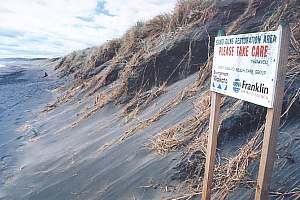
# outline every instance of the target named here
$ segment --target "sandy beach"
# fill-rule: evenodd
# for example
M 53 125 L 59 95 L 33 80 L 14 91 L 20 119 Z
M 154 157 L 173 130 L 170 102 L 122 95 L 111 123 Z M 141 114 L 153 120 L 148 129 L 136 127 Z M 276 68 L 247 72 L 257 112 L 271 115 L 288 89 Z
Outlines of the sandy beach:
M 0 172 L 1 188 L 14 177 L 15 172 L 20 170 L 17 161 L 18 157 L 22 156 L 22 148 L 28 141 L 28 139 L 35 137 L 34 128 L 29 125 L 36 120 L 40 109 L 53 98 L 51 91 L 57 82 L 54 76 L 50 77 L 43 77 L 46 70 L 50 74 L 51 68 L 44 68 L 36 63 L 24 60 L 1 60 L 0 73 L 0 125 L 1 129 L 0 134 Z
M 16 58 L 0 59 L 0 200 L 199 200 L 202 194 L 207 194 L 203 188 L 206 178 L 211 180 L 212 200 L 246 200 L 255 199 L 255 190 L 261 186 L 256 180 L 266 176 L 258 175 L 261 155 L 267 155 L 269 151 L 263 151 L 263 141 L 272 141 L 273 153 L 268 160 L 268 170 L 273 167 L 272 179 L 267 182 L 264 195 L 273 200 L 300 199 L 300 23 L 300 4 L 298 0 L 282 1 L 260 0 L 250 1 L 246 0 L 202 1 L 187 0 L 177 2 L 173 11 L 145 21 L 140 21 L 127 30 L 121 37 L 109 40 L 100 45 L 94 45 L 92 38 L 88 38 L 89 47 L 84 49 L 79 43 L 93 26 L 101 21 L 103 14 L 95 15 L 95 8 L 105 11 L 107 20 L 116 17 L 104 9 L 106 5 L 91 4 L 85 15 L 62 22 L 62 27 L 66 29 L 66 39 L 74 51 L 58 57 L 54 50 L 66 48 L 56 32 L 63 29 L 54 29 L 57 19 L 49 29 L 51 38 L 38 37 L 34 40 L 29 40 L 42 56 L 49 52 L 49 59 L 34 58 L 33 51 L 27 51 L 32 59 Z M 233 54 L 233 47 L 226 53 L 219 51 L 219 58 L 213 53 L 216 35 L 224 35 L 226 45 L 234 45 L 234 38 L 258 33 L 266 36 L 266 32 L 275 32 L 279 39 L 273 46 L 263 43 L 265 49 L 250 55 L 244 47 L 243 53 Z M 204 176 L 206 156 L 215 154 L 215 164 L 211 164 L 212 180 Z M 67 22 L 74 23 L 75 28 L 82 28 L 80 22 L 89 27 L 72 36 Z M 42 9 L 46 12 L 48 8 L 57 9 L 53 4 L 38 1 L 35 8 Z M 272 89 L 280 94 L 280 99 L 271 105 L 272 94 L 265 95 Z M 7 32 L 4 37 L 24 39 L 23 33 Z M 16 48 L 14 52 L 9 51 L 13 44 L 1 52 L 22 54 L 23 46 Z M 53 48 L 44 51 L 41 41 L 53 42 Z M 210 117 L 217 113 L 219 123 L 210 123 Z M 267 45 L 277 52 L 272 58 L 267 52 Z M 282 37 L 283 29 L 288 33 L 288 23 L 290 27 L 291 37 Z M 264 139 L 264 132 L 269 128 L 272 138 Z M 262 104 L 258 98 L 268 99 L 270 104 Z M 255 62 L 260 52 L 264 52 L 259 59 L 266 62 Z M 275 125 L 266 122 L 266 118 L 276 121 Z M 48 29 L 42 20 L 42 30 Z M 57 8 L 68 8 L 68 0 L 65 5 Z M 82 3 L 74 6 L 82 7 L 86 2 Z M 111 7 L 118 7 L 122 3 L 117 3 Z M 207 146 L 213 147 L 210 154 Z M 216 58 L 219 65 L 214 66 Z M 272 61 L 275 65 L 266 65 Z M 16 6 L 7 4 L 12 9 Z M 108 25 L 115 27 L 115 22 Z M 125 15 L 129 11 L 126 6 Z M 266 80 L 272 84 L 267 86 Z M 86 14 L 93 13 L 94 17 Z

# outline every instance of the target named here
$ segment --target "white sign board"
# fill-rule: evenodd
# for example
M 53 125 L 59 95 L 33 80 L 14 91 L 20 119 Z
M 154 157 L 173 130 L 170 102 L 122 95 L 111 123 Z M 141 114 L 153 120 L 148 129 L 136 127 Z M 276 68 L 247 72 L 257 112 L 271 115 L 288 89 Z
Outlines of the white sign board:
M 224 36 L 216 37 L 215 40 L 213 64 L 212 72 L 211 89 L 213 91 L 263 106 L 271 108 L 273 104 L 279 55 L 280 35 L 280 31 L 272 31 L 268 32 L 263 32 L 247 34 Z

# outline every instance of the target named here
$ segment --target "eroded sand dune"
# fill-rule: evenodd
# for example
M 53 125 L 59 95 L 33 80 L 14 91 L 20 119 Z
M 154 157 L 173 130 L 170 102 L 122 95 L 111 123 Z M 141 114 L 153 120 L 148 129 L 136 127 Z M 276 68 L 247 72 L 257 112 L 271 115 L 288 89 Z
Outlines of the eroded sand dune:
M 3 199 L 123 199 L 180 199 L 199 198 L 204 170 L 206 138 L 210 104 L 209 87 L 212 58 L 212 46 L 216 32 L 223 27 L 226 33 L 232 34 L 271 30 L 275 30 L 280 19 L 284 18 L 289 22 L 292 31 L 281 127 L 279 131 L 277 151 L 271 191 L 273 200 L 278 198 L 295 199 L 300 197 L 300 170 L 299 166 L 300 154 L 300 122 L 300 89 L 300 28 L 299 23 L 300 5 L 299 1 L 269 1 L 256 0 L 252 1 L 219 1 L 213 2 L 181 1 L 172 14 L 159 16 L 145 23 L 139 23 L 125 34 L 122 38 L 111 41 L 100 47 L 95 47 L 73 53 L 57 60 L 47 60 L 48 66 L 53 66 L 64 84 L 52 91 L 59 97 L 54 101 L 49 103 L 23 131 L 35 133 L 21 149 L 22 153 L 16 161 L 17 170 L 12 178 L 3 185 Z M 222 111 L 213 193 L 215 199 L 253 199 L 266 110 L 259 106 L 231 98 L 222 98 Z

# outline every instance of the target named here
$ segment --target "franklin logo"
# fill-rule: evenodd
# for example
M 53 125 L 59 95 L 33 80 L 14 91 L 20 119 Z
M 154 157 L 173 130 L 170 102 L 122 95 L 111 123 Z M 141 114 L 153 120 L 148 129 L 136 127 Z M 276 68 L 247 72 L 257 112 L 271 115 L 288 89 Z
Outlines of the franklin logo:
M 241 87 L 241 83 L 240 79 L 235 79 L 233 83 L 233 91 L 237 93 L 239 92 Z
M 269 92 L 268 86 L 267 88 L 263 83 L 259 83 L 257 82 L 254 84 L 250 84 L 248 83 L 244 80 L 243 79 L 242 85 L 241 87 L 246 90 L 253 91 L 259 93 L 266 94 L 270 93 Z

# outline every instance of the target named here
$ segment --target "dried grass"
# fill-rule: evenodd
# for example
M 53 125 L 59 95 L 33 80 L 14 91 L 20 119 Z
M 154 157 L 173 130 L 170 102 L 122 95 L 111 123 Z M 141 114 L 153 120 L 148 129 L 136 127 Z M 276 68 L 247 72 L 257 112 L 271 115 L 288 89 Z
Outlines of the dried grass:
M 129 128 L 120 139 L 121 142 L 134 134 L 138 131 L 140 131 L 148 127 L 153 123 L 157 121 L 171 110 L 178 106 L 185 98 L 189 97 L 195 93 L 197 89 L 194 87 L 188 86 L 173 99 L 168 103 L 164 106 L 159 109 L 159 111 L 149 118 L 143 121 L 139 122 L 134 126 Z
M 104 91 L 96 96 L 94 103 L 94 104 L 91 108 L 87 108 L 87 109 L 82 117 L 77 121 L 72 124 L 73 127 L 77 125 L 80 122 L 88 118 L 94 114 L 106 105 L 122 95 L 124 90 L 123 87 L 125 86 L 122 84 L 119 85 L 115 84 L 111 87 L 114 88 L 107 91 Z
M 190 140 L 193 135 L 199 126 L 203 125 L 207 120 L 209 114 L 210 102 L 210 97 L 207 93 L 202 96 L 194 102 L 194 106 L 197 114 L 183 121 L 178 123 L 172 127 L 165 130 L 160 133 L 155 135 L 151 140 L 150 138 L 150 144 L 147 145 L 151 150 L 159 154 L 163 155 L 171 151 L 179 149 L 186 141 Z
M 170 31 L 168 29 L 170 23 L 171 17 L 171 16 L 167 14 L 162 14 L 157 16 L 145 23 L 143 30 L 146 35 L 151 38 L 155 38 L 159 37 L 162 33 Z
M 188 26 L 194 26 L 195 24 L 199 25 L 204 23 L 209 20 L 211 20 L 216 12 L 215 11 L 215 5 L 212 3 L 215 1 L 209 1 L 187 0 L 179 0 L 171 17 L 170 23 L 169 26 L 169 30 L 171 31 Z
M 257 132 L 255 136 L 251 138 L 249 142 L 248 142 L 242 147 L 237 155 L 232 158 L 229 158 L 227 163 L 223 165 L 219 165 L 215 170 L 214 185 L 213 192 L 214 190 L 217 197 L 218 195 L 218 199 L 226 199 L 229 193 L 231 192 L 238 186 L 242 183 L 249 184 L 253 184 L 253 181 L 244 180 L 248 173 L 248 166 L 255 160 L 259 157 L 262 143 L 262 134 L 264 126 L 262 126 Z
M 125 121 L 127 122 L 134 118 L 136 118 L 138 114 L 151 104 L 152 102 L 166 91 L 166 82 L 161 85 L 153 88 L 145 92 L 142 91 L 142 89 L 138 92 L 132 100 L 126 105 L 122 114 L 122 117 L 125 117 Z
M 121 46 L 121 40 L 119 39 L 113 39 L 103 44 L 102 46 L 95 48 L 95 50 L 91 52 L 85 65 L 84 64 L 83 72 L 88 71 L 112 59 L 116 55 L 119 50 Z M 84 73 L 81 72 L 81 74 L 84 74 Z M 78 75 L 79 77 L 80 75 L 80 74 Z
M 59 96 L 55 102 L 48 105 L 43 108 L 42 112 L 48 112 L 56 108 L 57 106 L 67 102 L 73 98 L 76 94 L 86 86 L 85 83 L 81 83 L 74 85 L 68 90 L 60 97 Z
M 248 20 L 253 17 L 255 17 L 256 13 L 257 13 L 257 9 L 258 9 L 261 3 L 261 0 L 252 0 L 248 6 L 248 7 L 244 13 L 236 20 L 233 23 L 227 30 L 226 33 L 229 35 L 234 33 L 238 31 L 242 24 L 246 22 Z
M 276 200 L 283 200 L 288 198 L 289 199 L 300 199 L 300 187 L 296 187 L 291 190 L 287 192 L 285 192 L 273 191 L 269 193 L 271 196 L 275 197 Z

